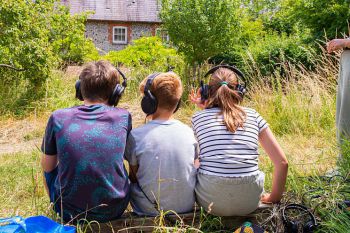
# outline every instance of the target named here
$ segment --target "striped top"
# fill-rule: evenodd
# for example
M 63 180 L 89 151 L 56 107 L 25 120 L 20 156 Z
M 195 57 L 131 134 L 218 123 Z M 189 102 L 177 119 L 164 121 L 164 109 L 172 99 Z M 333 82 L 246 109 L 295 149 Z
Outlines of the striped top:
M 253 109 L 247 108 L 243 108 L 247 115 L 243 128 L 239 127 L 235 133 L 228 131 L 226 126 L 223 121 L 223 117 L 219 108 L 211 108 L 196 113 L 192 119 L 192 125 L 200 147 L 200 165 L 199 172 L 205 174 L 226 177 L 237 177 L 248 176 L 258 174 L 259 170 L 258 165 L 258 135 L 264 129 L 268 127 L 267 122 Z

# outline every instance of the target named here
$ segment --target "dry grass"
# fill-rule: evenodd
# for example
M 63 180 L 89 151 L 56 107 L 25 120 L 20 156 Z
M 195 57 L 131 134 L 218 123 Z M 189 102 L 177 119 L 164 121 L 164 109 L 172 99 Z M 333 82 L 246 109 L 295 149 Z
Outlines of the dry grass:
M 337 57 L 331 57 L 325 54 L 315 59 L 318 69 L 314 71 L 307 71 L 301 66 L 295 67 L 285 64 L 283 77 L 278 72 L 269 77 L 260 77 L 258 72 L 255 72 L 256 76 L 252 77 L 255 85 L 250 85 L 250 90 L 244 105 L 255 108 L 269 123 L 290 162 L 290 169 L 288 181 L 288 190 L 293 192 L 303 190 L 305 185 L 300 177 L 323 174 L 334 166 L 338 152 L 336 145 L 335 132 L 335 99 L 336 79 L 338 70 Z M 1 117 L 0 122 L 0 174 L 2 178 L 0 182 L 0 217 L 19 214 L 25 216 L 40 214 L 50 214 L 47 197 L 43 190 L 40 172 L 39 160 L 40 152 L 34 147 L 40 143 L 47 119 L 52 110 L 63 107 L 67 107 L 78 103 L 74 98 L 74 88 L 75 76 L 59 74 L 49 85 L 47 97 L 42 104 L 38 104 L 36 110 L 23 119 L 11 117 Z M 119 106 L 131 111 L 133 118 L 133 128 L 142 125 L 144 121 L 144 115 L 139 108 L 140 98 L 135 90 L 129 89 Z M 260 160 L 260 167 L 266 174 L 266 191 L 271 187 L 272 164 L 263 151 Z M 190 117 L 197 110 L 192 106 L 186 105 L 176 114 L 176 118 L 190 125 Z M 34 153 L 20 152 L 25 148 Z M 249 73 L 254 74 L 254 69 Z

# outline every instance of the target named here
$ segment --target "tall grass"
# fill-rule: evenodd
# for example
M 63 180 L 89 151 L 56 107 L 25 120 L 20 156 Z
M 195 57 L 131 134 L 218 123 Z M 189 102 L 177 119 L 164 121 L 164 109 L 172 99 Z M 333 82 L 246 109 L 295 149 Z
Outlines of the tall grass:
M 292 65 L 286 61 L 269 76 L 262 76 L 252 60 L 247 60 L 248 93 L 243 104 L 254 108 L 265 118 L 276 135 L 290 162 L 290 167 L 287 184 L 287 193 L 283 202 L 293 201 L 306 203 L 315 210 L 318 217 L 322 222 L 321 232 L 345 232 L 350 224 L 348 213 L 340 210 L 336 204 L 346 197 L 340 196 L 338 190 L 348 190 L 350 186 L 348 182 L 337 182 L 330 184 L 322 178 L 317 178 L 334 167 L 337 160 L 338 151 L 335 136 L 335 94 L 338 69 L 338 56 L 332 56 L 324 53 L 314 57 L 316 70 L 309 71 L 302 64 Z M 0 155 L 0 217 L 20 214 L 24 216 L 43 214 L 54 217 L 49 210 L 48 199 L 43 189 L 39 161 L 39 152 L 4 155 Z M 65 74 L 61 71 L 55 71 L 46 84 L 45 97 L 26 105 L 22 114 L 35 114 L 44 116 L 40 120 L 46 121 L 47 117 L 53 110 L 74 105 L 79 103 L 74 97 L 74 84 L 77 77 Z M 191 115 L 198 110 L 186 101 L 188 92 L 192 87 L 197 87 L 199 79 L 208 68 L 207 64 L 196 69 L 197 76 L 190 67 L 183 67 L 176 70 L 182 78 L 186 91 L 183 97 L 183 106 L 177 114 L 177 118 L 189 124 Z M 124 69 L 130 80 L 126 93 L 122 100 L 122 106 L 132 108 L 133 113 L 143 116 L 140 112 L 138 85 L 141 80 L 154 71 L 146 67 L 142 69 Z M 206 216 L 202 222 L 199 230 L 206 232 L 219 231 L 223 229 L 220 218 Z M 270 190 L 271 186 L 273 166 L 265 154 L 261 150 L 260 167 L 266 174 L 266 191 Z M 304 194 L 316 187 L 323 197 L 312 204 Z M 350 160 L 344 160 L 341 165 L 343 177 L 348 175 Z M 11 98 L 10 91 L 1 102 L 14 101 L 17 97 Z M 317 202 L 323 202 L 323 206 L 316 206 Z M 346 155 L 350 155 L 350 151 L 344 150 Z M 168 231 L 160 222 L 162 226 L 164 231 Z

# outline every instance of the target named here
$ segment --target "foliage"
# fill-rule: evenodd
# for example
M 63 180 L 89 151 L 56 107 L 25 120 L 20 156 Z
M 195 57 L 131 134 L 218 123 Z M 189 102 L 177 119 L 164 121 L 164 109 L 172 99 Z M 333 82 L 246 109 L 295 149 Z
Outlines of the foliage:
M 160 70 L 167 70 L 168 60 L 171 59 L 181 63 L 181 56 L 177 54 L 176 50 L 164 46 L 160 38 L 156 37 L 142 37 L 133 41 L 133 44 L 129 45 L 124 49 L 119 51 L 111 51 L 106 55 L 103 58 L 111 62 L 116 65 L 121 64 L 130 67 L 138 67 L 142 66 L 151 68 L 160 68 Z
M 350 18 L 350 1 L 348 0 L 284 0 L 282 7 L 282 10 L 286 12 L 282 15 L 293 23 L 299 23 L 305 27 L 309 28 L 312 31 L 314 39 L 322 39 L 325 35 L 330 38 L 341 36 L 349 33 L 348 27 L 348 23 Z
M 117 66 L 122 65 L 128 67 L 129 71 L 131 71 L 126 74 L 133 79 L 133 82 L 128 85 L 128 89 L 138 90 L 139 82 L 152 73 L 157 72 L 165 72 L 173 67 L 175 72 L 179 73 L 183 73 L 184 65 L 183 57 L 177 53 L 175 49 L 167 47 L 164 45 L 159 37 L 142 37 L 138 39 L 133 41 L 133 44 L 129 45 L 124 49 L 119 51 L 111 51 L 101 58 L 107 60 Z
M 305 44 L 303 38 L 295 34 L 289 36 L 285 34 L 270 33 L 260 37 L 260 39 L 251 39 L 247 46 L 239 48 L 239 47 L 213 57 L 209 59 L 209 63 L 216 64 L 222 63 L 235 65 L 245 71 L 248 69 L 253 61 L 254 66 L 258 68 L 256 71 L 264 75 L 269 75 L 281 67 L 283 68 L 284 63 L 295 64 L 303 64 L 304 68 L 312 70 L 314 68 L 313 59 L 317 58 L 317 54 L 310 45 Z
M 303 40 L 300 36 L 296 34 L 288 36 L 285 34 L 280 35 L 271 33 L 254 42 L 249 44 L 249 45 L 243 53 L 241 53 L 242 61 L 246 63 L 252 60 L 254 60 L 256 66 L 259 67 L 259 71 L 264 75 L 271 74 L 278 67 L 283 66 L 283 63 L 288 62 L 292 64 L 302 64 L 307 69 L 313 69 L 313 59 L 317 58 L 317 56 L 313 50 L 313 49 L 303 42 Z M 244 67 L 246 66 L 240 65 Z
M 97 59 L 98 53 L 91 41 L 86 39 L 84 35 L 86 15 L 77 15 L 71 16 L 68 9 L 54 0 L 43 1 L 9 0 L 4 1 L 0 1 L 0 64 L 7 64 L 25 70 L 20 72 L 10 69 L 4 67 L 0 67 L 0 103 L 8 111 L 16 110 L 16 112 L 33 101 L 43 96 L 45 88 L 43 88 L 53 69 L 69 63 L 81 63 L 86 60 L 90 60 Z
M 53 5 L 53 1 L 25 1 L 9 0 L 9 1 L 0 1 L 0 63 L 10 64 L 16 67 L 25 69 L 25 71 L 20 73 L 14 71 L 2 68 L 0 75 L 1 81 L 10 82 L 14 80 L 27 79 L 34 86 L 38 87 L 44 82 L 49 75 L 51 69 L 56 64 L 57 60 L 49 41 L 50 31 L 48 24 L 47 16 L 52 9 Z
M 184 54 L 188 63 L 192 64 L 201 63 L 210 57 L 225 51 L 229 47 L 238 41 L 241 30 L 240 19 L 240 1 L 236 0 L 162 0 L 162 7 L 161 18 L 164 24 L 165 29 L 167 29 L 171 40 L 180 52 Z
M 52 14 L 51 20 L 50 37 L 49 39 L 52 43 L 54 53 L 59 56 L 61 62 L 65 66 L 73 63 L 76 64 L 80 64 L 85 61 L 94 60 L 98 60 L 98 52 L 90 38 L 89 40 L 85 38 L 85 24 L 87 17 L 91 12 L 80 14 L 71 15 L 68 8 L 62 5 L 56 5 L 55 8 L 56 13 Z

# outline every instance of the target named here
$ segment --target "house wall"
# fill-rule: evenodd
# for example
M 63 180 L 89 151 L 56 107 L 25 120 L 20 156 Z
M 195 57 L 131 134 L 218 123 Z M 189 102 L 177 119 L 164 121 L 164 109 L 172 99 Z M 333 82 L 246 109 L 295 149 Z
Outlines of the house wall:
M 113 44 L 113 26 L 123 26 L 128 28 L 128 44 L 129 44 L 134 40 L 139 38 L 142 36 L 154 36 L 156 28 L 159 27 L 159 24 L 153 23 L 143 23 L 121 22 L 97 21 L 87 21 L 86 26 L 86 36 L 92 39 L 95 45 L 100 51 L 101 54 L 108 52 L 112 50 L 120 50 L 126 47 L 128 45 L 119 44 Z

